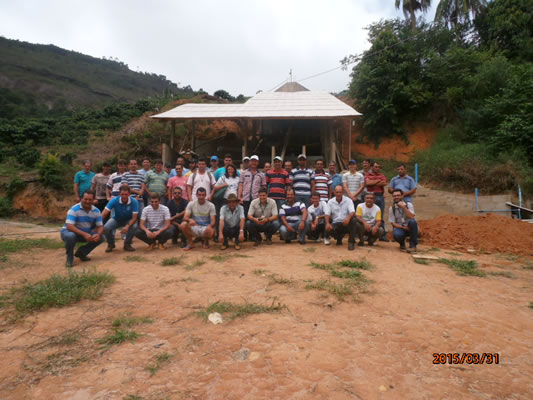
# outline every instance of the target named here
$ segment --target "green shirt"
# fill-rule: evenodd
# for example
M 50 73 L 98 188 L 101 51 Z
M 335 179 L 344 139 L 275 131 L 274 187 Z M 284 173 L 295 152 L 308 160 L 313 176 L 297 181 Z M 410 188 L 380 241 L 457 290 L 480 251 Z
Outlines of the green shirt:
M 168 178 L 168 174 L 164 171 L 158 174 L 156 171 L 151 170 L 146 173 L 145 178 L 145 182 L 147 189 L 151 192 L 159 193 L 161 196 L 165 195 L 167 187 Z

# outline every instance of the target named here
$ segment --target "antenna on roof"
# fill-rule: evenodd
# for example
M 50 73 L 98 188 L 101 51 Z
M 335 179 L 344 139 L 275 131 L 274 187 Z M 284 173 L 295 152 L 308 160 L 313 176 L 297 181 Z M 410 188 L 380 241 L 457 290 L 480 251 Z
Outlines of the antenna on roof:
M 292 69 L 290 69 L 289 76 L 290 76 L 289 81 L 292 82 Z

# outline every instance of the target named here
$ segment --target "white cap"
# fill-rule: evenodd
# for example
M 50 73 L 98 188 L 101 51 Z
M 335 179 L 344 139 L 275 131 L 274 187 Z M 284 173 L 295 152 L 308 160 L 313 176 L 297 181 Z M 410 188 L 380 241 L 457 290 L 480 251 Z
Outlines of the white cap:
M 246 156 L 244 157 L 243 157 L 242 161 L 249 160 L 250 160 L 250 157 Z
M 259 157 L 256 155 L 252 155 L 250 158 L 250 160 L 255 160 L 259 161 Z
M 299 159 L 302 158 L 307 159 L 306 155 L 305 154 L 301 154 L 300 155 L 299 154 L 297 158 Z
M 275 155 L 274 160 L 277 160 L 282 161 L 282 158 L 280 156 L 276 156 Z

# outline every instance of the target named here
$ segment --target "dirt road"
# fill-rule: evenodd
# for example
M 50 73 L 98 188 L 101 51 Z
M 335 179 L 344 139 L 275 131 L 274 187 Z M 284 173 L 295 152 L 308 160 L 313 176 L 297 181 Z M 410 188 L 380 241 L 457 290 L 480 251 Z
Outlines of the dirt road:
M 533 309 L 528 307 L 532 299 L 533 270 L 524 268 L 525 258 L 497 254 L 471 255 L 433 249 L 430 254 L 478 260 L 483 271 L 501 273 L 483 278 L 459 276 L 443 264 L 420 265 L 390 242 L 349 252 L 344 244 L 342 248 L 320 244 L 288 245 L 276 241 L 274 245 L 255 248 L 247 243 L 241 251 L 195 250 L 187 254 L 174 247 L 166 251 L 145 252 L 137 241 L 137 261 L 127 261 L 122 250 L 106 255 L 102 245 L 83 266 L 110 272 L 117 278 L 100 299 L 34 314 L 17 323 L 0 325 L 0 399 L 13 399 L 393 399 L 530 398 L 533 388 Z M 311 268 L 309 262 L 328 263 L 346 259 L 368 259 L 376 267 L 363 274 L 373 281 L 356 302 L 350 298 L 341 301 L 325 292 L 304 289 L 309 280 L 328 279 L 328 272 Z M 0 272 L 2 293 L 26 280 L 33 282 L 64 272 L 64 253 L 60 250 L 36 250 L 9 256 L 9 261 Z M 190 314 L 217 301 L 287 306 L 279 313 L 250 315 L 215 325 Z M 110 332 L 112 320 L 122 313 L 151 318 L 153 322 L 134 327 L 142 337 L 104 350 L 96 341 Z M 499 353 L 499 365 L 434 365 L 434 353 Z M 152 376 L 147 369 L 160 353 L 171 356 Z M 164 267 L 159 264 L 164 258 L 184 255 L 183 265 Z M 215 261 L 210 256 L 236 253 L 247 256 Z M 275 283 L 269 275 L 293 280 Z M 205 260 L 204 265 L 193 265 L 195 260 Z

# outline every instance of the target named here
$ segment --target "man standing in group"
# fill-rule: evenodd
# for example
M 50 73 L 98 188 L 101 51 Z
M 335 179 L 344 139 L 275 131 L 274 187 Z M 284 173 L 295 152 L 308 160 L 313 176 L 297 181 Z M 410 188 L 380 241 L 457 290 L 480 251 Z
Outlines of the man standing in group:
M 115 247 L 115 242 L 114 231 L 118 228 L 122 228 L 120 234 L 125 235 L 124 250 L 131 252 L 136 250 L 130 245 L 137 229 L 138 211 L 138 201 L 130 196 L 130 187 L 127 185 L 122 185 L 119 191 L 119 195 L 111 200 L 106 206 L 101 217 L 104 219 L 112 215 L 104 226 L 104 232 L 108 244 L 106 252 L 111 252 Z
M 183 191 L 181 187 L 177 186 L 173 188 L 173 190 L 171 199 L 166 204 L 169 210 L 171 217 L 171 223 L 174 227 L 173 237 L 172 240 L 173 244 L 177 244 L 178 238 L 181 237 L 181 243 L 180 247 L 183 248 L 186 246 L 187 242 L 185 237 L 181 231 L 180 226 L 183 221 L 184 216 L 186 207 L 188 205 L 188 201 L 182 197 L 183 195 Z M 182 169 L 181 166 L 177 167 L 179 173 Z
M 307 167 L 307 159 L 305 154 L 300 154 L 298 157 L 298 167 L 293 169 L 290 174 L 290 178 L 294 189 L 295 195 L 296 196 L 295 201 L 304 203 L 306 207 L 310 204 L 311 193 L 312 183 L 311 185 L 313 171 Z
M 91 160 L 85 160 L 83 165 L 83 169 L 79 171 L 75 174 L 74 181 L 74 192 L 77 202 L 80 202 L 83 193 L 90 190 L 92 184 L 92 180 L 95 175 L 95 173 L 91 171 Z
M 360 172 L 362 175 L 366 177 L 367 174 L 373 171 L 371 167 L 373 163 L 372 162 L 370 159 L 364 159 L 362 163 L 362 169 Z
M 250 159 L 250 168 L 241 174 L 240 178 L 238 194 L 238 198 L 244 209 L 245 215 L 248 215 L 248 211 L 252 200 L 257 199 L 259 195 L 259 189 L 266 185 L 266 179 L 264 174 L 258 170 L 259 158 L 257 155 L 253 155 Z M 247 236 L 246 231 L 245 233 L 245 239 Z
M 180 227 L 187 240 L 187 245 L 184 249 L 185 252 L 193 249 L 193 237 L 203 239 L 203 248 L 209 248 L 209 240 L 213 237 L 215 233 L 214 229 L 216 220 L 216 213 L 214 204 L 208 201 L 207 200 L 207 193 L 205 187 L 199 187 L 195 193 L 196 199 L 192 201 L 187 205 L 183 220 L 183 222 Z
M 192 200 L 197 200 L 196 193 L 199 188 L 203 188 L 207 194 L 207 199 L 210 196 L 212 189 L 216 182 L 213 174 L 209 171 L 207 169 L 206 159 L 201 157 L 198 161 L 198 169 L 194 173 L 192 169 L 191 170 L 192 173 L 189 176 L 187 183 L 188 198 Z
M 168 180 L 167 187 L 168 187 L 167 198 L 172 199 L 175 187 L 181 189 L 183 199 L 189 200 L 187 189 L 187 185 L 188 177 L 184 176 L 183 173 L 184 170 L 182 164 L 177 164 L 175 169 L 176 175 Z
M 241 168 L 240 173 L 241 171 L 241 174 L 245 172 L 249 167 L 250 157 L 246 156 L 244 156 L 242 160 Z
M 343 195 L 344 190 L 341 186 L 337 186 L 334 191 L 335 197 L 334 197 L 328 201 L 328 208 L 326 212 L 326 231 L 330 233 L 337 241 L 336 245 L 338 246 L 342 245 L 342 240 L 347 232 L 349 235 L 349 239 L 348 250 L 354 250 L 355 246 L 355 239 L 357 228 L 354 205 L 353 201 L 349 198 Z
M 364 237 L 367 236 L 368 245 L 373 246 L 375 241 L 380 237 L 382 237 L 384 231 L 382 227 L 381 209 L 374 203 L 374 195 L 368 192 L 365 196 L 365 201 L 357 206 L 356 212 L 356 216 L 358 223 L 359 246 L 364 246 Z
M 97 174 L 93 177 L 91 187 L 91 191 L 96 193 L 95 205 L 102 213 L 108 201 L 107 198 L 107 184 L 109 180 L 111 171 L 111 164 L 108 162 L 104 162 L 102 168 L 102 172 Z
M 157 248 L 157 244 L 159 243 L 159 249 L 164 250 L 166 249 L 164 245 L 167 241 L 173 237 L 174 229 L 170 222 L 171 216 L 168 208 L 160 203 L 160 197 L 158 193 L 153 193 L 150 197 L 150 205 L 144 208 L 141 216 L 139 226 L 136 232 L 135 236 L 149 245 L 148 250 L 152 250 Z
M 218 156 L 214 155 L 210 157 L 210 167 L 208 170 L 214 175 L 219 168 L 218 163 L 219 165 L 219 160 Z
M 305 236 L 308 229 L 307 216 L 308 216 L 307 209 L 304 202 L 296 200 L 295 191 L 290 187 L 287 191 L 287 199 L 285 203 L 283 203 L 279 211 L 279 214 L 281 218 L 280 236 L 286 243 L 290 243 L 294 239 L 298 238 L 300 244 L 305 244 Z
M 182 167 L 183 175 L 186 175 L 189 171 L 189 169 L 185 168 L 185 161 L 184 157 L 180 156 L 177 158 L 176 165 L 181 165 Z M 173 168 L 169 174 L 169 179 L 175 176 L 176 176 L 177 173 L 176 168 Z
M 94 192 L 87 191 L 82 194 L 81 202 L 71 207 L 67 213 L 66 221 L 61 231 L 61 239 L 65 242 L 66 254 L 66 267 L 69 268 L 73 267 L 74 261 L 74 257 L 78 257 L 82 261 L 90 261 L 88 254 L 95 248 L 102 243 L 104 239 L 103 234 L 104 230 L 101 213 L 93 204 L 95 196 Z M 77 242 L 88 242 L 82 246 L 74 253 L 74 249 Z
M 218 181 L 222 175 L 226 174 L 226 167 L 233 164 L 233 160 L 231 154 L 227 153 L 224 157 L 224 166 L 217 169 L 215 173 L 214 174 L 215 180 Z M 237 174 L 239 177 L 241 173 L 239 169 L 237 169 Z
M 316 192 L 320 194 L 321 200 L 328 201 L 331 196 L 331 188 L 332 180 L 330 175 L 324 169 L 324 161 L 320 159 L 316 161 L 315 166 L 315 170 L 312 174 L 312 192 Z
M 145 174 L 145 178 L 144 189 L 149 197 L 154 193 L 158 193 L 164 204 L 166 201 L 167 186 L 168 180 L 168 175 L 163 169 L 163 164 L 162 160 L 157 159 L 154 164 L 155 169 L 149 171 Z
M 418 225 L 415 219 L 415 212 L 412 202 L 406 201 L 402 189 L 395 189 L 392 194 L 393 198 L 393 204 L 389 209 L 389 220 L 393 227 L 393 239 L 400 244 L 400 250 L 405 251 L 405 240 L 408 235 L 409 237 L 410 245 L 407 251 L 411 253 L 415 253 L 418 242 Z
M 381 166 L 378 162 L 374 162 L 372 166 L 372 170 L 365 175 L 365 179 L 366 189 L 367 193 L 372 193 L 374 196 L 374 203 L 380 208 L 381 212 L 381 218 L 383 222 L 385 207 L 384 188 L 387 184 L 387 180 L 384 174 L 381 173 Z M 380 241 L 389 242 L 386 236 L 386 229 L 384 223 L 382 223 L 383 232 L 379 239 Z
M 138 201 L 139 211 L 139 215 L 142 215 L 142 211 L 144 207 L 143 190 L 145 179 L 144 175 L 137 170 L 138 165 L 136 160 L 132 159 L 129 163 L 129 171 L 124 173 L 122 177 L 122 183 L 129 184 L 131 191 L 131 195 Z
M 316 192 L 313 192 L 311 198 L 311 203 L 312 203 L 308 209 L 308 212 L 311 217 L 311 221 L 309 229 L 309 234 L 310 238 L 315 240 L 316 242 L 320 242 L 320 236 L 323 236 L 325 246 L 330 244 L 329 232 L 326 231 L 325 217 L 327 212 L 328 206 L 326 201 L 321 200 L 320 194 Z
M 231 193 L 227 199 L 227 204 L 223 206 L 220 211 L 219 240 L 222 241 L 221 250 L 225 250 L 228 246 L 229 239 L 234 239 L 235 249 L 240 250 L 240 244 L 244 239 L 244 231 L 245 219 L 244 210 L 242 206 L 238 204 L 238 200 L 235 194 Z
M 280 226 L 278 219 L 278 209 L 276 203 L 273 199 L 267 197 L 267 190 L 264 188 L 260 188 L 258 192 L 258 198 L 253 200 L 250 205 L 248 213 L 246 215 L 248 219 L 245 226 L 251 240 L 255 241 L 254 246 L 258 246 L 262 240 L 259 232 L 265 232 L 266 244 L 271 245 L 272 243 L 272 235 L 276 233 Z
M 122 180 L 123 175 L 127 169 L 127 161 L 123 159 L 119 159 L 117 163 L 117 172 L 110 175 L 107 185 L 107 199 L 108 201 L 115 197 L 119 196 L 120 192 L 120 187 L 123 185 Z
M 399 174 L 391 180 L 388 188 L 388 192 L 392 194 L 395 189 L 401 189 L 403 193 L 403 200 L 407 202 L 412 202 L 413 201 L 411 196 L 416 193 L 417 187 L 415 180 L 407 174 L 407 170 L 405 164 L 400 164 L 397 170 Z
M 329 173 L 331 177 L 332 181 L 331 186 L 331 194 L 330 198 L 334 196 L 334 190 L 338 185 L 342 186 L 343 184 L 342 179 L 342 175 L 336 172 L 337 168 L 336 162 L 332 160 L 329 164 Z
M 273 162 L 274 168 L 266 172 L 265 176 L 268 187 L 268 197 L 274 200 L 276 203 L 278 211 L 286 198 L 286 187 L 290 184 L 290 180 L 289 173 L 282 168 L 282 160 L 280 156 L 275 156 Z
M 284 163 L 284 168 L 286 172 L 290 175 L 293 169 L 293 166 L 292 161 L 288 160 L 287 159 Z
M 361 194 L 365 186 L 364 177 L 361 173 L 357 172 L 357 162 L 354 160 L 350 160 L 348 166 L 349 164 L 349 171 L 343 174 L 342 178 L 345 195 L 352 200 L 354 204 L 354 209 L 361 201 Z
M 189 169 L 187 172 L 184 172 L 185 176 L 189 177 L 192 174 L 196 172 L 197 172 L 197 166 L 198 162 L 196 158 L 191 158 L 189 161 Z M 185 169 L 183 170 L 185 171 Z
M 142 161 L 142 169 L 138 171 L 141 175 L 145 176 L 151 169 L 151 163 L 150 159 L 146 158 L 145 157 Z

